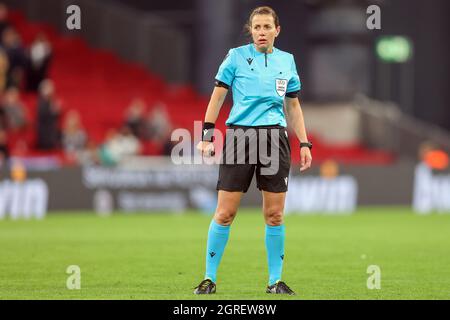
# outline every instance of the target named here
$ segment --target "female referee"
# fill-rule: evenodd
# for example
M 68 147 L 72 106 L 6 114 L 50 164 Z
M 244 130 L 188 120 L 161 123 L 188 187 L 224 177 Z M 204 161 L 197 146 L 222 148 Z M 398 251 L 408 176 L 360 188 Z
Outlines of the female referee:
M 194 294 L 211 294 L 216 292 L 216 274 L 229 236 L 230 228 L 238 209 L 242 195 L 246 192 L 255 173 L 258 188 L 262 191 L 263 201 L 263 211 L 266 225 L 265 232 L 265 242 L 267 253 L 269 279 L 266 292 L 277 294 L 295 294 L 281 279 L 284 254 L 285 227 L 283 223 L 283 213 L 290 167 L 290 148 L 288 139 L 286 118 L 283 107 L 285 101 L 287 118 L 300 142 L 301 158 L 301 172 L 311 167 L 312 156 L 310 151 L 312 144 L 308 142 L 303 115 L 297 95 L 301 87 L 293 55 L 274 47 L 274 42 L 280 31 L 279 18 L 272 8 L 265 6 L 254 9 L 249 18 L 246 26 L 253 39 L 253 43 L 232 49 L 228 53 L 221 65 L 215 78 L 215 86 L 207 108 L 203 128 L 202 140 L 196 147 L 204 157 L 214 155 L 213 136 L 214 125 L 229 88 L 232 88 L 233 106 L 226 123 L 228 128 L 225 140 L 222 159 L 226 158 L 226 145 L 235 141 L 235 136 L 229 136 L 230 130 L 244 132 L 245 153 L 255 145 L 261 146 L 261 139 L 265 139 L 269 148 L 278 147 L 278 170 L 273 174 L 263 174 L 263 168 L 268 166 L 260 160 L 260 153 L 256 163 L 249 163 L 250 154 L 245 154 L 245 163 L 231 163 L 222 161 L 219 168 L 219 177 L 217 185 L 218 195 L 218 204 L 209 228 L 206 255 L 206 270 L 204 279 L 195 289 Z M 256 131 L 258 141 L 251 143 L 247 142 L 245 133 L 250 130 Z M 234 159 L 242 154 L 234 150 Z M 237 135 L 237 140 L 243 139 Z

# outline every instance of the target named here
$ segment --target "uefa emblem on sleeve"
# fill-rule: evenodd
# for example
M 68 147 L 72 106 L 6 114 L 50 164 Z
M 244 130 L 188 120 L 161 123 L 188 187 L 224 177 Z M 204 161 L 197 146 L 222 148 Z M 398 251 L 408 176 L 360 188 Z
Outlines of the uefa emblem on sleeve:
M 288 81 L 285 79 L 276 79 L 276 90 L 278 95 L 282 97 L 283 96 L 286 94 L 287 86 Z

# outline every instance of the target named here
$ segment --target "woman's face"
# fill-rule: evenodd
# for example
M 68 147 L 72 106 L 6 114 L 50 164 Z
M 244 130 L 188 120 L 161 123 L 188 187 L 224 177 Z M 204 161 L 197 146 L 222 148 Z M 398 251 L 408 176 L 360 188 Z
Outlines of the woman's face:
M 280 26 L 276 27 L 273 16 L 264 14 L 262 15 L 256 15 L 252 18 L 251 31 L 253 41 L 258 51 L 265 52 L 273 47 L 274 42 L 280 31 Z

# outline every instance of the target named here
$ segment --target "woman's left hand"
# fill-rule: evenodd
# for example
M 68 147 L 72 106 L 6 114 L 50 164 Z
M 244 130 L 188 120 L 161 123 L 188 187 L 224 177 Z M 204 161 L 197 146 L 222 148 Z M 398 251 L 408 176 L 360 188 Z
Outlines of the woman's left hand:
M 301 160 L 301 164 L 300 171 L 302 172 L 310 168 L 311 167 L 312 157 L 310 149 L 307 147 L 302 147 L 300 150 Z

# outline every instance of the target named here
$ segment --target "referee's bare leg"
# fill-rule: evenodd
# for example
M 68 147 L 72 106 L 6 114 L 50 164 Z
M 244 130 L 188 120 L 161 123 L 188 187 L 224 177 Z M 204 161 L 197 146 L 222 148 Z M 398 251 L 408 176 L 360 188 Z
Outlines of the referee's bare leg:
M 277 193 L 262 191 L 263 199 L 263 211 L 266 224 L 270 226 L 279 226 L 283 224 L 283 215 L 285 202 L 286 194 L 285 192 Z
M 222 190 L 218 190 L 218 202 L 214 217 L 215 222 L 221 225 L 231 225 L 236 215 L 243 193 L 241 192 L 231 192 Z

